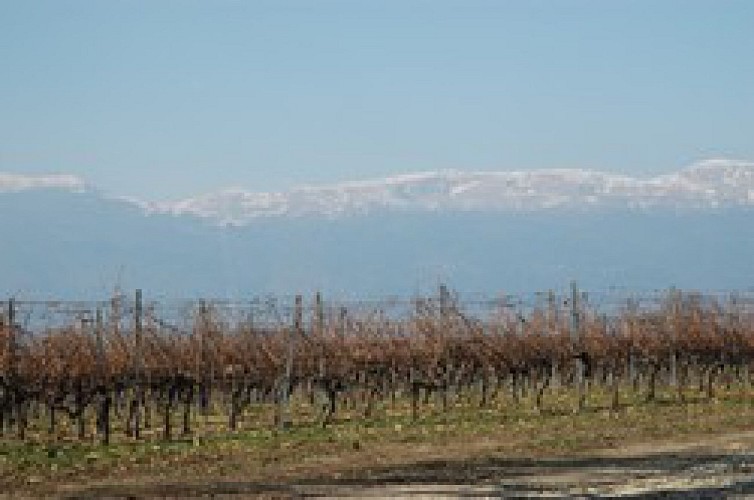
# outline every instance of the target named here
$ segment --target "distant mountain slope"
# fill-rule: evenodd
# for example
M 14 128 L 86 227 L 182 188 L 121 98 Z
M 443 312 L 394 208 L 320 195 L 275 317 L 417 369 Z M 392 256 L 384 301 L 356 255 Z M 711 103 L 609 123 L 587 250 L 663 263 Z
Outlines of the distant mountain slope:
M 279 216 L 242 216 L 233 227 L 215 224 L 228 221 L 227 214 L 198 214 L 190 210 L 162 210 L 146 215 L 143 204 L 109 198 L 80 182 L 28 184 L 3 191 L 0 177 L 1 294 L 25 297 L 94 297 L 107 295 L 117 283 L 126 288 L 143 287 L 150 296 L 246 296 L 263 293 L 309 292 L 318 289 L 334 296 L 404 294 L 429 290 L 441 280 L 462 291 L 527 291 L 562 286 L 575 277 L 586 288 L 604 288 L 615 285 L 637 288 L 751 288 L 754 284 L 754 207 L 751 202 L 751 166 L 708 164 L 670 176 L 658 186 L 682 186 L 653 204 L 582 203 L 515 211 L 493 204 L 471 209 L 444 204 L 432 207 L 419 204 L 379 210 L 367 202 L 367 210 L 281 212 Z M 422 176 L 396 182 L 407 199 L 427 200 L 439 191 L 445 201 L 457 184 L 440 188 Z M 585 181 L 583 193 L 593 193 L 597 188 Z M 680 193 L 696 193 L 688 204 Z M 570 191 L 577 192 L 576 184 L 568 184 Z

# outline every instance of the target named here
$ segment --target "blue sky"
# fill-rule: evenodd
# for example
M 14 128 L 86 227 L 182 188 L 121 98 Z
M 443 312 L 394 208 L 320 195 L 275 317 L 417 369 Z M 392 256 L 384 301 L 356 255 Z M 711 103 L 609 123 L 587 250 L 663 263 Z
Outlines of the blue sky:
M 258 190 L 277 190 L 296 185 L 381 176 L 400 172 L 451 168 L 475 170 L 583 167 L 647 175 L 675 169 L 711 157 L 754 158 L 754 1 L 443 1 L 187 1 L 0 1 L 0 170 L 19 172 L 68 172 L 78 174 L 110 193 L 151 198 L 180 197 L 232 185 Z

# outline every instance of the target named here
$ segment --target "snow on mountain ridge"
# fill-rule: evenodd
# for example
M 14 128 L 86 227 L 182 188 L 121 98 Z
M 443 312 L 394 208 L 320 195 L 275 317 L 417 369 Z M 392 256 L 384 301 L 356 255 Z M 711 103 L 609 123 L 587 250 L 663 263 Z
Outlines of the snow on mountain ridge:
M 321 186 L 300 186 L 285 192 L 254 192 L 233 188 L 173 202 L 148 203 L 148 212 L 197 216 L 225 225 L 244 225 L 260 217 L 316 215 L 330 217 L 365 213 L 377 210 L 407 210 L 426 211 L 449 210 L 493 210 L 526 211 L 619 206 L 634 208 L 649 208 L 655 206 L 668 206 L 698 208 L 714 208 L 727 205 L 754 205 L 754 163 L 734 160 L 708 160 L 679 171 L 648 178 L 641 178 L 584 169 L 556 169 L 525 171 L 470 172 L 452 170 L 409 173 L 378 179 L 351 181 Z
M 147 201 L 130 197 L 108 197 L 137 207 L 147 214 L 160 214 L 197 217 L 221 225 L 244 225 L 260 218 L 281 217 L 320 216 L 332 218 L 381 211 L 513 211 L 522 212 L 621 207 L 632 209 L 646 209 L 654 207 L 697 208 L 714 208 L 728 206 L 754 206 L 754 162 L 717 159 L 703 161 L 676 172 L 644 178 L 584 169 L 554 169 L 523 171 L 486 171 L 468 172 L 453 170 L 414 172 L 377 179 L 357 180 L 319 186 L 303 185 L 284 192 L 253 192 L 238 187 L 173 201 Z M 78 177 L 66 174 L 26 175 L 0 172 L 0 192 L 15 192 L 33 189 L 58 189 L 74 192 L 97 192 Z
M 76 176 L 68 174 L 48 174 L 42 175 L 20 174 L 4 172 L 0 172 L 0 192 L 18 192 L 35 189 L 61 189 L 76 192 L 81 192 L 87 189 L 86 183 L 80 178 Z

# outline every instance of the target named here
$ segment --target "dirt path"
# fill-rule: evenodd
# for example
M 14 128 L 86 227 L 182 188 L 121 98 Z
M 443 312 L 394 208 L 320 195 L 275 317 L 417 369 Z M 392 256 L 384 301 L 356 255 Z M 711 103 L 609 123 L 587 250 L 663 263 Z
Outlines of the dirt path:
M 573 496 L 577 497 L 658 496 L 665 498 L 708 498 L 738 496 L 754 496 L 754 432 L 742 432 L 681 442 L 636 444 L 620 448 L 609 448 L 561 457 L 517 457 L 498 455 L 492 450 L 477 449 L 474 455 L 449 459 L 438 456 L 436 451 L 421 459 L 375 467 L 367 465 L 373 457 L 352 461 L 344 456 L 322 467 L 289 471 L 270 484 L 252 481 L 242 475 L 200 478 L 135 478 L 131 483 L 63 486 L 57 491 L 63 498 L 182 498 L 191 497 L 238 498 L 251 497 L 284 498 L 308 497 L 371 498 L 550 497 Z

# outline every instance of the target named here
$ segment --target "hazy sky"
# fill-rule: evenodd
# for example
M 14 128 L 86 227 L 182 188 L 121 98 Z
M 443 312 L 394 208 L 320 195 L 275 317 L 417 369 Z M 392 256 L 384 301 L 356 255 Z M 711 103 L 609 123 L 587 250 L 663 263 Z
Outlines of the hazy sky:
M 258 190 L 276 190 L 299 184 L 379 176 L 399 172 L 453 168 L 478 170 L 582 167 L 646 174 L 672 170 L 711 156 L 754 159 L 754 2 L 750 1 L 469 1 L 229 1 L 0 1 L 0 170 L 19 172 L 68 172 L 78 174 L 111 193 L 151 198 L 178 197 L 232 185 Z

